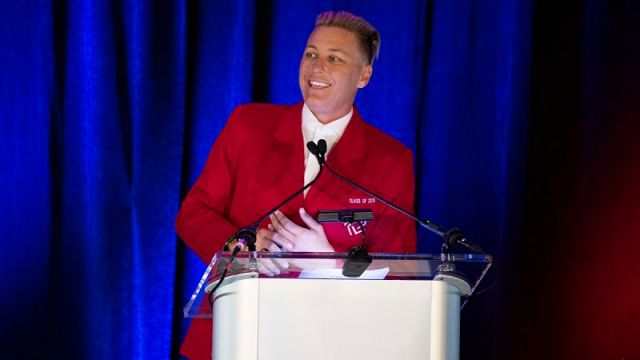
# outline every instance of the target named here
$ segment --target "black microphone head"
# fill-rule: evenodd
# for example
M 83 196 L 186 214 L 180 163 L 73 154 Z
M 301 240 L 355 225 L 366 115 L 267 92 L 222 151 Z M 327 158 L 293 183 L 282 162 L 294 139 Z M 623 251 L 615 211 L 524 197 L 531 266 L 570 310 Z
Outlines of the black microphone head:
M 460 242 L 464 241 L 465 238 L 463 233 L 460 229 L 456 228 L 451 228 L 453 229 L 448 230 L 443 236 L 445 242 L 449 247 L 453 247 L 455 245 L 460 244 Z
M 244 240 L 247 245 L 250 249 L 255 247 L 256 237 L 256 230 L 250 227 L 246 228 L 241 228 L 236 234 L 236 238 L 239 240 Z
M 306 145 L 308 149 L 311 153 L 311 154 L 316 155 L 318 154 L 318 146 L 312 141 L 308 141 Z
M 327 144 L 325 140 L 324 139 L 320 139 L 318 142 L 317 149 L 318 147 L 318 152 L 323 155 L 326 153 L 327 149 Z

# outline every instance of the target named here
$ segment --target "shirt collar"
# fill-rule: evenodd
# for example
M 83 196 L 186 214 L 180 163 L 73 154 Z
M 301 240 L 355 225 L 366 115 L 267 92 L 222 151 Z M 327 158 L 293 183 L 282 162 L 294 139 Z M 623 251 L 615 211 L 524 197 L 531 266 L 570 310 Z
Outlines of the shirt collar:
M 303 135 L 305 142 L 312 140 L 316 130 L 321 130 L 325 134 L 332 134 L 338 138 L 343 134 L 353 114 L 353 106 L 346 115 L 327 124 L 322 124 L 311 111 L 305 102 L 302 111 L 302 125 Z

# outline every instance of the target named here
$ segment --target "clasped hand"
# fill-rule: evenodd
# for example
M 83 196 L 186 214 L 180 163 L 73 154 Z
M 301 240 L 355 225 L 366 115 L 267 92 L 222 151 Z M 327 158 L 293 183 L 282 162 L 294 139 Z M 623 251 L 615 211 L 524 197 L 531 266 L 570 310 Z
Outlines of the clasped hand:
M 293 222 L 278 210 L 270 215 L 271 224 L 266 228 L 261 229 L 257 232 L 256 249 L 260 251 L 281 252 L 279 251 L 294 252 L 334 252 L 333 247 L 329 244 L 322 225 L 318 222 L 301 207 L 299 213 L 302 220 L 308 227 L 301 226 Z
M 301 207 L 299 213 L 302 220 L 308 227 L 301 226 L 293 222 L 278 210 L 270 215 L 271 224 L 266 228 L 258 229 L 256 241 L 256 249 L 260 251 L 279 252 L 333 252 L 334 250 L 328 241 L 322 225 L 318 222 Z M 280 273 L 280 268 L 288 268 L 288 262 L 284 259 L 274 259 L 275 263 L 262 260 L 261 265 L 260 272 L 272 276 Z

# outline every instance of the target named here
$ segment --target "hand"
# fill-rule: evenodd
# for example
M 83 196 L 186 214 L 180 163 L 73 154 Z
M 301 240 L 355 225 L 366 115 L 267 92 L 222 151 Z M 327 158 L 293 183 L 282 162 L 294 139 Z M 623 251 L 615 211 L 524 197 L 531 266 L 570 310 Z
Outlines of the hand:
M 257 269 L 259 273 L 272 277 L 280 274 L 282 270 L 285 270 L 289 268 L 289 264 L 286 259 L 274 258 L 259 258 Z
M 294 247 L 293 243 L 286 238 L 279 234 L 273 231 L 273 229 L 270 225 L 268 229 L 264 228 L 259 229 L 256 234 L 256 251 L 263 251 L 274 252 L 289 251 Z
M 302 208 L 300 208 L 299 213 L 302 220 L 309 228 L 298 225 L 289 219 L 277 209 L 270 217 L 271 223 L 262 236 L 264 244 L 271 246 L 269 250 L 275 246 L 279 251 L 300 252 L 333 252 L 334 250 L 328 241 L 323 228 L 321 224 L 319 223 Z
M 256 250 L 263 252 L 276 252 L 287 251 L 282 249 L 283 245 L 274 241 L 275 233 L 271 230 L 262 228 L 257 231 L 256 236 Z M 290 266 L 286 259 L 274 258 L 273 259 L 261 258 L 258 265 L 258 272 L 271 277 L 275 275 L 279 275 L 282 269 L 286 269 Z M 281 239 L 282 243 L 291 248 L 292 244 Z

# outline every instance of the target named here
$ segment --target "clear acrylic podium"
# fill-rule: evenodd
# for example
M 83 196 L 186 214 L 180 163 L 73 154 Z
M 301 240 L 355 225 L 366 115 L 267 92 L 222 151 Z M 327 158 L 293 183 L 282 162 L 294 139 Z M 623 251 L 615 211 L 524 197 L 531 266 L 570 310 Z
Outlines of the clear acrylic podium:
M 213 317 L 213 359 L 259 360 L 308 359 L 457 359 L 459 355 L 459 326 L 461 299 L 472 295 L 491 265 L 492 256 L 473 254 L 394 254 L 372 253 L 373 262 L 359 278 L 342 277 L 342 267 L 347 257 L 347 253 L 278 253 L 242 252 L 238 254 L 221 285 L 211 294 L 230 258 L 230 252 L 219 252 L 213 258 L 184 310 L 185 317 Z

